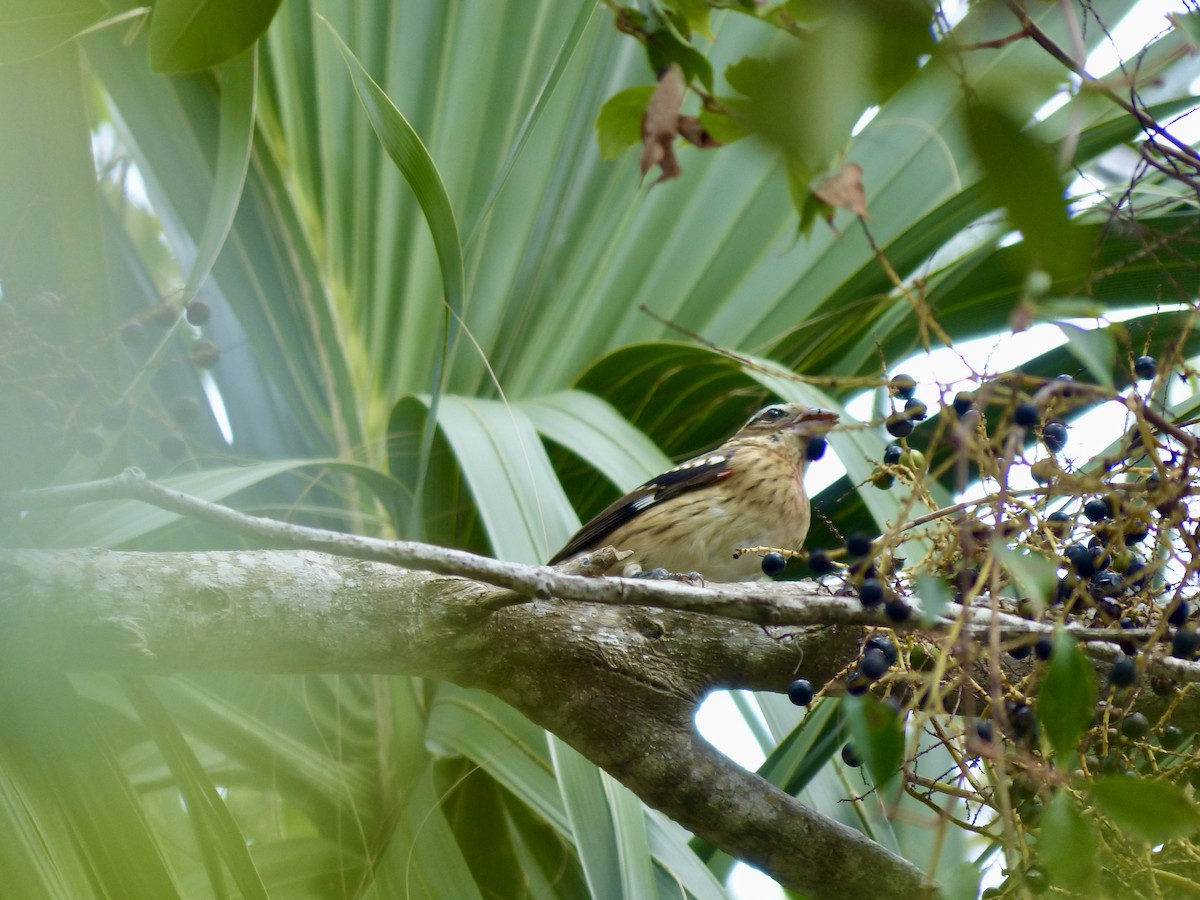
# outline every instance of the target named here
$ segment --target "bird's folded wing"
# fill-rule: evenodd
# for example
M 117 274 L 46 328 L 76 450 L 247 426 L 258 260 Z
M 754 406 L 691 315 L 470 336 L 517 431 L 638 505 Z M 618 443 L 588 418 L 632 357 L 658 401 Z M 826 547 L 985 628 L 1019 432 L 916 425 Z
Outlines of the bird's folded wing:
M 554 565 L 586 550 L 601 546 L 613 532 L 647 510 L 684 493 L 709 485 L 728 477 L 733 473 L 730 464 L 734 451 L 717 450 L 685 462 L 640 486 L 622 497 L 600 512 L 576 533 L 564 548 L 551 559 L 549 564 Z

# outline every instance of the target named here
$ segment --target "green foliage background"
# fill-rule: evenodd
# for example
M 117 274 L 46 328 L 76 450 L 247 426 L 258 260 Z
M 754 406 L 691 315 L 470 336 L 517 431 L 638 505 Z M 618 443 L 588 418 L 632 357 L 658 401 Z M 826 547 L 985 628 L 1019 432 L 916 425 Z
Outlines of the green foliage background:
M 797 236 L 808 193 L 791 148 L 748 139 L 713 152 L 681 149 L 682 179 L 639 187 L 633 153 L 602 161 L 592 123 L 608 97 L 654 80 L 642 47 L 614 28 L 609 8 L 589 2 L 208 3 L 156 0 L 150 18 L 119 0 L 8 1 L 0 7 L 0 276 L 6 320 L 0 346 L 4 489 L 101 477 L 133 463 L 180 489 L 256 512 L 336 528 L 422 538 L 534 564 L 547 558 L 586 516 L 678 455 L 720 440 L 770 394 L 834 407 L 922 344 L 926 322 L 894 286 L 849 213 Z M 599 896 L 724 896 L 720 855 L 702 863 L 679 828 L 495 699 L 444 684 L 380 677 L 185 676 L 147 681 L 20 670 L 0 683 L 0 868 L 14 896 Z M 820 69 L 816 95 L 836 102 L 844 133 L 872 101 L 882 106 L 864 130 L 833 148 L 864 169 L 873 240 L 902 277 L 921 276 L 925 302 L 955 342 L 1004 330 L 1019 301 L 1048 321 L 1081 297 L 1098 312 L 1139 309 L 1195 287 L 1194 256 L 1148 254 L 1159 234 L 1188 237 L 1196 207 L 1159 176 L 1147 176 L 1137 227 L 1109 228 L 1101 211 L 1065 218 L 1054 153 L 1069 141 L 1080 168 L 1138 134 L 1130 116 L 1086 89 L 1046 120 L 1021 128 L 1067 79 L 1063 69 L 1027 40 L 980 52 L 905 58 L 882 82 L 840 84 L 838 67 Z M 861 803 L 847 814 L 831 742 L 795 730 L 800 714 L 779 697 L 762 697 L 769 776 L 953 883 L 964 849 L 955 834 L 932 856 L 932 836 Z M 237 546 L 238 538 L 124 503 L 7 523 L 15 543 L 175 550 Z M 897 514 L 897 498 L 860 485 L 885 442 L 877 429 L 835 435 L 832 444 L 849 473 L 817 502 L 842 531 L 877 528 Z M 735 93 L 722 74 L 746 55 L 774 58 L 782 33 L 748 15 L 693 13 L 719 96 Z M 999 4 L 978 3 L 953 33 L 964 44 L 1010 34 L 1013 20 Z M 1120 380 L 1125 349 L 1166 338 L 1147 315 L 1112 330 Z M 179 424 L 179 396 L 201 397 L 218 390 L 233 433 L 229 444 L 206 402 L 195 421 Z M 1148 49 L 1142 75 L 1170 72 L 1188 38 L 1175 30 Z M 212 310 L 203 327 L 158 324 L 194 296 Z M 687 340 L 663 319 L 763 364 L 755 369 Z M 1053 276 L 1048 291 L 1029 297 L 1025 281 L 1033 260 Z M 1077 365 L 1062 348 L 1028 366 L 1051 374 Z M 1130 0 L 1097 0 L 1089 6 L 1108 24 L 1132 7 Z M 1055 5 L 1033 8 L 1046 32 L 1068 42 Z M 90 452 L 102 409 L 130 411 Z M 162 439 L 183 435 L 184 458 L 163 459 Z M 1008 246 L 1005 214 L 1030 240 Z M 1153 97 L 1164 116 L 1190 98 Z M 816 386 L 787 380 L 788 371 L 824 377 Z

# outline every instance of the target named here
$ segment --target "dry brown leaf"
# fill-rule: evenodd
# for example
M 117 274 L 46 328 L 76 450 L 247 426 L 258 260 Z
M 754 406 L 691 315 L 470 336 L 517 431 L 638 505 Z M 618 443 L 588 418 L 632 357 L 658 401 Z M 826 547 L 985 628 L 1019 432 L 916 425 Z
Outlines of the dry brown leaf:
M 846 164 L 837 172 L 814 184 L 811 190 L 817 198 L 831 206 L 848 210 L 864 218 L 869 218 L 866 202 L 865 191 L 862 181 L 863 170 L 858 164 L 850 162 Z
M 643 152 L 641 159 L 641 172 L 643 176 L 657 164 L 661 170 L 659 182 L 675 178 L 682 173 L 674 153 L 674 141 L 679 133 L 680 111 L 685 94 L 686 84 L 682 70 L 678 65 L 672 64 L 661 73 L 657 86 L 647 106 L 642 123 Z
M 715 139 L 702 125 L 698 116 L 678 116 L 677 130 L 680 136 L 695 146 L 702 149 L 710 149 L 722 146 L 721 142 Z

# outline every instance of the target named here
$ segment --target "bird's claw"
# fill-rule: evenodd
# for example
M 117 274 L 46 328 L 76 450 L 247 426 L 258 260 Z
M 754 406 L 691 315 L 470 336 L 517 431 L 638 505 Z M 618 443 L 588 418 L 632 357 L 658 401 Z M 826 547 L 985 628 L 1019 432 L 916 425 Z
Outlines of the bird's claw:
M 629 577 L 657 580 L 671 580 L 680 581 L 695 586 L 703 586 L 707 583 L 699 572 L 679 573 L 673 573 L 660 566 L 652 569 L 635 572 Z

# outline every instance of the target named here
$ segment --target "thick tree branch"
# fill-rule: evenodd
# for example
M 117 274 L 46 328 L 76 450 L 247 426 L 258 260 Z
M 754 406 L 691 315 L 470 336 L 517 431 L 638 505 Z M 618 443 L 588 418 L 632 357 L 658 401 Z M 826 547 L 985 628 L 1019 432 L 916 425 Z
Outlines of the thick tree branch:
M 923 875 L 908 863 L 855 831 L 814 812 L 715 751 L 694 731 L 693 711 L 720 671 L 729 684 L 780 687 L 792 678 L 800 657 L 810 678 L 827 679 L 857 653 L 858 628 L 794 629 L 784 641 L 755 625 L 665 610 L 542 600 L 490 609 L 496 588 L 474 582 L 304 551 L 257 551 L 156 554 L 26 550 L 0 552 L 0 656 L 7 664 L 165 674 L 179 671 L 390 672 L 443 679 L 493 692 L 620 779 L 643 799 L 724 850 L 760 866 L 783 883 L 817 898 L 868 895 L 881 876 L 905 896 L 920 896 Z

